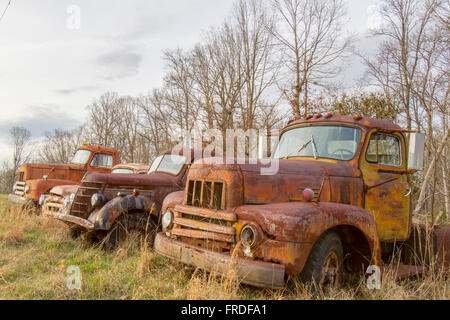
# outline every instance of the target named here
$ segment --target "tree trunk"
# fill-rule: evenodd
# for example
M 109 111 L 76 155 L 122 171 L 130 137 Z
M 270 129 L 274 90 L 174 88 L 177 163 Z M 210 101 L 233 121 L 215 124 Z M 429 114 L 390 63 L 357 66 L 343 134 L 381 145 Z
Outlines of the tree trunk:
M 424 177 L 424 178 L 420 191 L 419 199 L 413 213 L 415 215 L 421 212 L 424 206 L 426 198 L 426 192 L 427 186 L 430 181 L 430 180 L 433 175 L 433 170 L 437 160 L 442 152 L 447 143 L 449 136 L 450 130 L 450 126 L 446 131 L 440 144 L 439 147 L 432 160 Z

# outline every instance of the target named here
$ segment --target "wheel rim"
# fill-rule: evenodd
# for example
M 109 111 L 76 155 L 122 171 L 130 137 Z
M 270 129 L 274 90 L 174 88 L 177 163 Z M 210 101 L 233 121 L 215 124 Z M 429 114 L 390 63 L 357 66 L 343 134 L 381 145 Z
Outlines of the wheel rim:
M 325 258 L 324 262 L 322 266 L 320 284 L 322 286 L 336 286 L 339 282 L 339 261 L 337 253 L 334 251 L 330 251 L 326 258 Z

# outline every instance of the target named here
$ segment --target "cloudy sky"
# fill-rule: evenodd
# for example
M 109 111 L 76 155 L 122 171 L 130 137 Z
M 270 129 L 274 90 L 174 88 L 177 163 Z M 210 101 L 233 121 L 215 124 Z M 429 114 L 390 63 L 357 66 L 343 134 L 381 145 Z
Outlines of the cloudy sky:
M 72 129 L 84 121 L 86 105 L 106 91 L 115 91 L 121 94 L 132 94 L 146 93 L 153 88 L 160 86 L 163 74 L 162 50 L 180 47 L 188 49 L 201 39 L 201 31 L 220 24 L 228 15 L 235 0 L 95 0 L 13 0 L 0 23 L 0 162 L 11 156 L 7 133 L 11 126 L 20 125 L 30 129 L 35 140 L 56 128 Z M 368 28 L 377 24 L 376 8 L 380 0 L 346 0 L 350 23 L 348 27 L 359 35 L 358 47 L 364 50 L 373 50 L 373 41 L 366 38 Z M 345 76 L 348 87 L 362 75 L 362 68 L 356 57 Z M 9 1 L 0 0 L 0 17 Z

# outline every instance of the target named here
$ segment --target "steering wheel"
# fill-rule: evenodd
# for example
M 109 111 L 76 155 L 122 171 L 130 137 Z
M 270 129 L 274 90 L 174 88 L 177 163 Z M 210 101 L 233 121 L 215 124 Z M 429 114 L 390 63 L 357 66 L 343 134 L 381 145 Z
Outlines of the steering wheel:
M 346 153 L 351 156 L 353 156 L 353 152 L 347 149 L 341 148 L 339 149 L 337 149 L 332 152 L 331 155 L 336 155 L 334 154 L 339 155 L 336 153 L 340 152 L 339 157 L 340 155 L 341 159 L 344 159 L 344 153 Z

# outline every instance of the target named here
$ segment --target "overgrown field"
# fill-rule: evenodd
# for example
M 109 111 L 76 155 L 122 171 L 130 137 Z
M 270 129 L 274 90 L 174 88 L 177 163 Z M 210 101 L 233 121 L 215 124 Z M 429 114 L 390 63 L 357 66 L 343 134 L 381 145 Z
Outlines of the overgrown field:
M 92 247 L 82 239 L 72 241 L 64 224 L 21 211 L 15 206 L 10 206 L 5 195 L 0 195 L 0 299 L 7 299 L 449 299 L 449 282 L 430 275 L 402 282 L 394 282 L 388 278 L 384 279 L 380 290 L 368 290 L 364 278 L 354 283 L 347 283 L 339 290 L 313 294 L 308 289 L 295 279 L 290 280 L 285 289 L 279 290 L 256 289 L 248 286 L 240 285 L 235 281 L 209 275 L 199 271 L 188 270 L 182 265 L 169 260 L 130 240 L 111 252 Z M 81 275 L 81 289 L 68 290 L 67 283 L 69 276 L 67 269 L 71 265 L 80 267 Z

